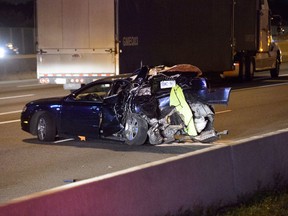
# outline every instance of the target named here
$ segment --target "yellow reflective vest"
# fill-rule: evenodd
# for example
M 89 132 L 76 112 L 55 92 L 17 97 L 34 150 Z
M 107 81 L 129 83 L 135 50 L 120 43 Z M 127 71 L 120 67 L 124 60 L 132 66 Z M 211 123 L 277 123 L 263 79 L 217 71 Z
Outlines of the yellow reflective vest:
M 182 88 L 178 85 L 175 85 L 175 86 L 171 88 L 170 95 L 170 106 L 175 106 L 177 111 L 180 113 L 180 116 L 183 121 L 184 121 L 185 127 L 184 129 L 187 134 L 191 136 L 196 136 L 197 134 L 197 132 L 194 123 L 192 109 L 191 111 L 190 107 L 186 101 Z

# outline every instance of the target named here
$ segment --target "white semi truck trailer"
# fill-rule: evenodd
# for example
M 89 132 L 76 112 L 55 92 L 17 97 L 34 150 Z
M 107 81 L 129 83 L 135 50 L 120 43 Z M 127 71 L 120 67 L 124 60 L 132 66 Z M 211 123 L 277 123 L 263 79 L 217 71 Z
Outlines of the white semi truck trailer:
M 96 79 L 121 73 L 129 73 L 143 65 L 164 65 L 171 66 L 177 64 L 192 64 L 200 68 L 203 72 L 220 73 L 226 76 L 234 75 L 242 79 L 252 79 L 255 71 L 270 70 L 272 77 L 277 77 L 279 73 L 279 66 L 281 62 L 281 52 L 271 39 L 270 23 L 271 15 L 267 0 L 205 0 L 201 1 L 195 0 L 151 0 L 37 0 L 37 73 L 40 83 L 63 84 L 66 89 L 77 89 L 83 84 L 88 83 Z

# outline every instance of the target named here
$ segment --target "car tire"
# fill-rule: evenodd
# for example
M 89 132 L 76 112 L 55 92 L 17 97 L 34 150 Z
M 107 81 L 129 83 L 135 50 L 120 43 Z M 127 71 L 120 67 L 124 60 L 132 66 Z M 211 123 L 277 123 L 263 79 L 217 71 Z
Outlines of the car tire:
M 56 127 L 54 122 L 51 116 L 47 113 L 44 113 L 40 115 L 37 122 L 37 137 L 39 141 L 54 141 L 56 136 Z
M 124 135 L 125 137 L 125 143 L 129 145 L 140 145 L 144 144 L 147 138 L 148 125 L 146 121 L 138 115 L 133 113 L 132 113 L 128 115 L 125 125 Z

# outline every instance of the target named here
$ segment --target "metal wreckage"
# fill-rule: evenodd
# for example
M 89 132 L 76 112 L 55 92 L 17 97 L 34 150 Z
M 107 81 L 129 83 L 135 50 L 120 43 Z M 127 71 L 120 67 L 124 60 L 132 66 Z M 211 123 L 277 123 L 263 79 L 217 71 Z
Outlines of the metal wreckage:
M 187 139 L 202 142 L 212 142 L 218 139 L 220 135 L 228 132 L 226 131 L 219 133 L 214 129 L 214 114 L 213 104 L 228 104 L 231 88 L 210 89 L 205 78 L 201 77 L 201 70 L 193 65 L 183 64 L 170 67 L 161 66 L 150 68 L 145 65 L 133 73 L 104 78 L 88 84 L 83 87 L 64 97 L 50 98 L 35 100 L 26 104 L 21 114 L 21 126 L 23 130 L 33 135 L 37 135 L 39 141 L 53 141 L 58 137 L 80 137 L 82 141 L 88 138 L 104 138 L 122 141 L 129 145 L 140 145 L 147 143 L 154 145 L 183 141 Z
M 206 143 L 216 141 L 223 134 L 228 134 L 227 130 L 218 133 L 213 126 L 215 113 L 213 108 L 213 104 L 228 104 L 231 88 L 224 88 L 210 89 L 206 79 L 201 77 L 202 73 L 200 69 L 192 65 L 183 64 L 170 67 L 160 66 L 152 68 L 145 66 L 135 71 L 135 75 L 127 79 L 115 80 L 112 86 L 113 95 L 105 99 L 107 103 L 110 99 L 114 110 L 115 116 L 114 123 L 119 122 L 123 127 L 118 133 L 114 133 L 113 138 L 118 137 L 127 144 L 132 145 L 141 145 L 147 142 L 153 145 L 189 140 Z

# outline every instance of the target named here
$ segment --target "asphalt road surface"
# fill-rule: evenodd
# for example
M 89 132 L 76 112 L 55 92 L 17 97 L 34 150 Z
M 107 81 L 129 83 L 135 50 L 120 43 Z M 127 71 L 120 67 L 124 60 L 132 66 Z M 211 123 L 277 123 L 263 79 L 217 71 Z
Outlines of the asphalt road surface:
M 35 99 L 48 97 L 63 96 L 70 92 L 63 90 L 61 86 L 45 85 L 39 85 L 36 80 L 32 80 L 17 82 L 0 82 L 0 203 L 25 195 L 67 184 L 73 180 L 79 181 L 89 178 L 147 163 L 177 155 L 210 147 L 212 145 L 233 145 L 233 141 L 282 129 L 288 128 L 288 63 L 282 65 L 281 76 L 277 79 L 270 79 L 267 72 L 257 73 L 254 81 L 247 83 L 237 83 L 231 80 L 211 84 L 217 86 L 233 86 L 229 106 L 216 106 L 215 128 L 219 131 L 228 129 L 230 133 L 211 145 L 190 142 L 169 144 L 156 146 L 145 145 L 141 146 L 128 146 L 115 141 L 95 140 L 82 141 L 78 140 L 61 140 L 49 143 L 41 143 L 34 137 L 22 131 L 20 127 L 20 113 L 25 103 Z

